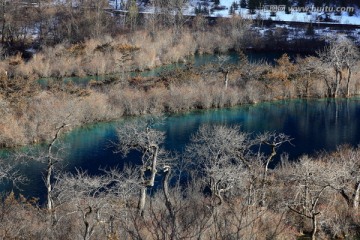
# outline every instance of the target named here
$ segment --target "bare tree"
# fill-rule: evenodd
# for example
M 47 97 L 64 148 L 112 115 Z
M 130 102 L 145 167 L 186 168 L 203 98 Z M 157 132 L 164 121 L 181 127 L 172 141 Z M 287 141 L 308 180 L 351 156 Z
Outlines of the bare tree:
M 18 164 L 22 164 L 22 154 L 20 153 L 12 153 L 14 154 L 10 154 L 4 158 L 0 158 L 0 183 L 11 183 L 14 187 L 19 188 L 20 183 L 21 184 L 25 184 L 27 181 L 26 177 L 21 174 L 17 168 Z
M 47 168 L 45 180 L 45 184 L 47 189 L 47 208 L 50 213 L 53 209 L 53 205 L 52 190 L 53 190 L 52 185 L 52 180 L 51 182 L 53 175 L 54 167 L 59 161 L 59 159 L 57 155 L 53 153 L 53 149 L 54 145 L 58 139 L 60 133 L 64 128 L 68 126 L 69 125 L 64 123 L 59 127 L 57 129 L 54 137 L 50 143 L 49 144 L 47 150 L 47 157 L 46 155 L 47 161 Z
M 258 136 L 256 141 L 259 147 L 258 150 L 258 154 L 257 156 L 258 160 L 261 160 L 262 164 L 263 171 L 261 183 L 261 194 L 260 204 L 261 206 L 265 206 L 266 196 L 266 186 L 268 181 L 268 177 L 269 165 L 274 159 L 274 158 L 277 154 L 277 151 L 279 147 L 285 143 L 290 143 L 291 140 L 290 137 L 284 134 L 279 134 L 267 132 L 259 135 Z M 265 157 L 261 151 L 262 150 L 261 146 L 264 145 L 270 148 L 271 150 L 270 154 L 266 156 Z
M 61 209 L 62 213 L 58 220 L 59 223 L 63 223 L 68 220 L 69 216 L 75 215 L 77 219 L 81 219 L 82 225 L 79 230 L 83 239 L 86 240 L 93 238 L 99 238 L 99 234 L 106 234 L 108 237 L 117 231 L 113 228 L 113 221 L 122 217 L 121 215 L 125 215 L 126 207 L 128 200 L 134 197 L 134 190 L 138 189 L 136 182 L 125 168 L 123 172 L 113 169 L 105 172 L 100 176 L 89 176 L 86 172 L 78 171 L 74 174 L 66 173 L 58 177 L 54 187 L 54 191 L 56 196 L 55 200 L 59 209 Z
M 57 217 L 56 210 L 54 203 L 53 189 L 55 177 L 55 172 L 56 168 L 63 159 L 61 155 L 64 145 L 58 143 L 61 132 L 69 125 L 64 123 L 57 128 L 52 140 L 46 147 L 29 148 L 25 151 L 18 151 L 16 154 L 16 158 L 20 159 L 25 162 L 30 160 L 42 162 L 42 163 L 46 164 L 46 168 L 43 180 L 46 188 L 46 222 L 45 220 L 47 226 L 46 231 L 47 233 L 51 233 L 57 221 Z
M 299 65 L 299 69 L 298 76 L 296 79 L 297 83 L 296 86 L 298 90 L 301 97 L 310 97 L 311 95 L 311 90 L 314 83 L 314 79 L 319 77 L 321 74 L 319 66 L 319 59 L 315 57 L 307 57 L 305 58 L 301 58 L 297 60 Z
M 349 87 L 351 82 L 352 72 L 353 69 L 360 57 L 359 52 L 357 48 L 353 42 L 343 36 L 337 36 L 329 39 L 329 46 L 322 51 L 318 53 L 321 60 L 323 64 L 322 68 L 329 68 L 333 70 L 335 76 L 332 78 L 325 78 L 326 83 L 328 88 L 328 93 L 330 96 L 335 98 L 338 97 L 340 88 L 343 80 L 344 79 L 343 72 L 346 68 L 347 71 L 346 96 L 350 96 L 350 91 Z
M 241 172 L 243 172 L 244 165 L 241 159 L 248 154 L 250 146 L 252 145 L 248 134 L 239 132 L 239 127 L 214 126 L 204 125 L 199 130 L 191 139 L 190 145 L 186 149 L 189 159 L 193 160 L 196 159 L 196 164 L 200 170 L 200 176 L 205 175 L 212 194 L 218 199 L 218 205 L 223 204 L 223 194 L 233 188 L 241 182 Z
M 343 45 L 344 57 L 344 67 L 347 71 L 346 92 L 346 97 L 350 97 L 350 84 L 352 80 L 352 75 L 354 70 L 358 64 L 360 59 L 360 53 L 358 47 L 356 46 L 354 42 L 353 42 L 347 38 L 343 38 L 341 42 L 342 47 Z
M 219 70 L 224 76 L 224 87 L 226 91 L 228 87 L 229 75 L 230 71 L 232 70 L 231 67 L 228 62 L 230 59 L 230 57 L 228 56 L 218 56 L 218 60 L 220 65 Z
M 324 166 L 322 162 L 318 161 L 315 161 L 306 156 L 300 158 L 299 163 L 293 163 L 292 166 L 286 169 L 287 173 L 284 173 L 288 176 L 284 179 L 294 191 L 289 189 L 288 193 L 291 197 L 288 201 L 288 206 L 291 211 L 301 216 L 311 220 L 311 238 L 315 240 L 318 228 L 318 219 L 322 212 L 320 205 L 325 203 L 328 199 L 327 194 L 332 191 L 331 184 L 335 176 L 336 169 L 334 169 Z
M 320 158 L 332 165 L 331 167 L 336 170 L 336 177 L 332 183 L 331 181 L 331 187 L 338 191 L 343 198 L 346 202 L 348 206 L 355 211 L 358 211 L 359 208 L 360 198 L 360 153 L 358 148 L 354 149 L 348 146 L 341 146 L 333 153 L 329 153 L 319 157 Z
M 161 26 L 168 27 L 172 29 L 173 33 L 173 43 L 177 43 L 178 40 L 184 26 L 189 19 L 183 15 L 183 8 L 187 0 L 155 0 L 151 2 L 154 9 L 154 16 L 150 16 L 150 18 L 156 17 L 155 23 L 153 18 L 152 20 L 156 27 Z
M 136 29 L 138 16 L 139 12 L 138 6 L 136 0 L 131 0 L 129 1 L 128 2 L 126 8 L 128 11 L 128 20 L 130 27 L 131 30 L 134 31 Z
M 258 185 L 258 190 L 261 194 L 259 202 L 260 206 L 265 206 L 266 193 L 267 191 L 266 187 L 268 180 L 269 165 L 273 160 L 277 153 L 278 148 L 283 144 L 292 140 L 284 134 L 268 133 L 259 134 L 256 138 L 252 138 L 249 134 L 241 132 L 239 127 L 213 126 L 205 126 L 201 127 L 197 133 L 192 137 L 190 145 L 186 148 L 190 159 L 197 159 L 203 172 L 202 174 L 209 178 L 208 183 L 212 193 L 218 200 L 220 206 L 223 202 L 223 194 L 233 188 L 238 187 L 243 184 L 249 184 L 249 196 Z M 270 148 L 270 154 L 266 155 L 263 146 Z M 257 153 L 253 150 L 258 148 Z
M 64 207 L 67 202 L 69 210 L 61 217 L 73 214 L 79 214 L 79 218 L 82 220 L 83 226 L 81 234 L 84 240 L 90 239 L 91 237 L 96 231 L 102 220 L 102 210 L 107 204 L 102 196 L 103 187 L 106 186 L 102 177 L 92 178 L 85 173 L 79 172 L 75 175 L 69 174 L 64 174 L 59 178 L 54 187 L 56 189 L 58 205 Z M 62 218 L 59 219 L 61 222 Z
M 31 29 L 33 23 L 35 23 L 33 18 L 34 10 L 35 9 L 30 6 L 24 1 L 16 0 L 10 1 L 4 0 L 0 0 L 0 16 L 1 38 L 1 42 L 13 45 L 16 41 L 22 44 L 25 44 L 25 41 L 30 34 L 30 33 L 27 29 Z
M 164 141 L 164 132 L 154 129 L 155 119 L 151 118 L 152 119 L 143 119 L 136 121 L 130 121 L 123 124 L 117 128 L 117 134 L 119 139 L 118 148 L 118 152 L 121 152 L 125 157 L 132 149 L 141 153 L 141 165 L 139 171 L 140 182 L 142 186 L 140 192 L 138 207 L 139 213 L 142 217 L 144 214 L 144 209 L 146 201 L 146 189 L 154 186 L 156 176 L 158 169 L 158 159 L 165 153 L 161 147 Z
M 173 204 L 170 199 L 169 188 L 169 181 L 171 172 L 171 168 L 169 165 L 165 165 L 163 168 L 164 175 L 162 185 L 163 183 L 163 189 L 165 200 L 165 205 L 169 213 L 171 221 L 171 234 L 170 238 L 175 240 L 175 236 L 177 228 L 177 218 Z

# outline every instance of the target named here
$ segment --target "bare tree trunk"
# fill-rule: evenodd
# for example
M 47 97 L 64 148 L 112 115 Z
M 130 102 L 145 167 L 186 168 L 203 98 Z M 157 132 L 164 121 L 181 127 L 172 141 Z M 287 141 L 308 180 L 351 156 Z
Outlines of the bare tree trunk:
M 336 71 L 336 75 L 335 88 L 333 96 L 335 98 L 339 97 L 338 96 L 338 94 L 341 82 L 342 82 L 342 75 L 341 71 L 337 70 Z
M 332 97 L 336 98 L 337 97 L 338 85 L 338 74 L 336 70 L 335 81 L 334 86 L 332 92 L 333 90 L 332 95 Z
M 224 85 L 225 91 L 228 87 L 229 73 L 229 71 L 226 71 L 224 74 Z
M 270 156 L 268 158 L 265 165 L 263 175 L 261 191 L 262 191 L 261 195 L 260 206 L 264 207 L 265 205 L 266 192 L 266 188 L 267 176 L 269 163 L 271 162 L 273 158 L 276 154 L 275 144 L 274 146 L 273 144 L 272 148 L 272 152 Z
M 81 210 L 83 214 L 83 222 L 85 226 L 83 237 L 84 240 L 89 240 L 93 234 L 95 230 L 96 223 L 91 225 L 91 218 L 95 213 L 93 209 L 89 206 L 84 210 L 88 210 L 85 212 Z
M 312 240 L 316 240 L 317 224 L 317 215 L 316 213 L 312 215 L 312 227 L 311 238 Z
M 340 192 L 341 196 L 343 197 L 346 202 L 349 208 L 350 207 L 351 207 L 351 200 L 344 190 L 345 189 L 341 189 Z M 354 201 L 352 201 L 353 205 L 354 203 Z
M 169 212 L 170 217 L 172 226 L 171 227 L 171 234 L 170 239 L 175 239 L 176 231 L 176 216 L 173 207 L 172 203 L 171 203 L 169 194 L 168 185 L 171 168 L 168 166 L 167 165 L 164 169 L 163 188 L 165 199 L 165 204 Z
M 146 199 L 146 186 L 142 186 L 140 190 L 140 193 L 138 205 L 138 209 L 139 215 L 143 217 L 144 215 L 144 211 Z
M 126 155 L 129 150 L 136 150 L 143 154 L 141 158 L 142 165 L 140 166 L 138 180 L 140 185 L 137 209 L 140 216 L 144 216 L 144 211 L 146 202 L 147 194 L 147 189 L 154 186 L 157 170 L 157 166 L 159 151 L 160 147 L 159 146 L 163 140 L 163 132 L 155 130 L 151 128 L 151 124 L 153 124 L 152 119 L 150 121 L 146 120 L 146 121 L 141 120 L 134 123 L 129 124 L 125 124 L 120 128 L 117 129 L 118 136 L 120 140 L 120 144 L 118 145 L 119 151 Z
M 219 206 L 222 205 L 223 201 L 223 197 L 221 195 L 221 191 L 222 193 L 221 189 L 219 190 L 216 189 L 214 195 L 215 193 L 215 195 L 219 200 L 218 204 Z
M 5 14 L 6 10 L 6 4 L 5 0 L 2 0 L 1 5 L 2 3 L 2 21 L 3 19 L 2 24 L 1 39 L 1 43 L 4 44 L 5 42 L 5 36 L 4 32 L 5 34 L 6 22 Z
M 139 215 L 143 217 L 144 215 L 144 210 L 146 202 L 146 191 L 147 187 L 152 187 L 154 186 L 155 178 L 157 171 L 156 169 L 157 165 L 157 160 L 159 147 L 156 145 L 152 145 L 154 146 L 149 146 L 154 149 L 154 151 L 152 157 L 151 173 L 150 180 L 146 181 L 145 178 L 145 169 L 141 170 L 141 181 L 143 185 L 141 188 L 140 193 L 138 205 Z
M 311 80 L 306 80 L 306 88 L 305 86 L 306 90 L 305 89 L 306 93 L 306 97 L 309 98 L 310 96 L 310 90 L 309 92 L 310 89 L 309 84 L 310 86 L 309 81 Z M 309 77 L 310 79 L 310 76 Z
M 146 170 L 142 169 L 139 171 L 141 172 L 140 175 L 141 184 L 142 184 L 139 194 L 138 209 L 138 211 L 139 215 L 143 217 L 144 215 L 144 211 L 146 199 L 146 185 L 144 175 L 145 175 L 145 171 Z
M 250 183 L 248 191 L 248 198 L 247 202 L 249 202 L 246 204 L 250 205 L 254 205 L 253 204 L 255 201 L 255 199 L 253 199 L 253 185 L 254 184 Z
M 58 128 L 56 133 L 53 139 L 49 145 L 48 146 L 48 164 L 46 178 L 46 182 L 45 182 L 47 190 L 47 209 L 50 211 L 54 210 L 53 209 L 52 190 L 51 178 L 53 173 L 54 165 L 57 162 L 55 161 L 54 160 L 52 154 L 52 149 L 59 136 L 61 130 L 67 126 L 68 125 L 64 124 Z
M 349 98 L 350 96 L 350 83 L 352 72 L 350 67 L 348 67 L 348 71 L 347 82 L 347 87 L 346 85 L 347 90 L 346 97 Z
M 210 177 L 210 181 L 211 195 L 218 199 L 220 201 L 216 204 L 219 206 L 222 205 L 223 201 L 223 199 L 221 195 L 222 189 L 219 188 L 219 185 L 220 181 L 216 181 L 213 177 Z
M 356 185 L 354 196 L 353 202 L 353 206 L 354 210 L 358 210 L 360 197 L 360 182 L 357 182 Z
M 52 193 L 52 189 L 51 178 L 53 170 L 53 163 L 51 158 L 50 158 L 48 163 L 46 179 L 47 197 L 47 209 L 50 211 L 52 211 L 53 207 Z
M 154 149 L 154 150 L 152 162 L 151 171 L 151 177 L 148 185 L 149 187 L 153 187 L 154 185 L 155 178 L 157 171 L 156 169 L 157 165 L 157 159 L 159 147 L 155 145 L 151 147 Z

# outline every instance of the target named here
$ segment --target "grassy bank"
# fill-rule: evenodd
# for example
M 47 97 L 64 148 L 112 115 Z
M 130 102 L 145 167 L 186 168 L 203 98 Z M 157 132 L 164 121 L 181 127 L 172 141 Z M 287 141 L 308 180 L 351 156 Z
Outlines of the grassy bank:
M 296 63 L 291 62 L 288 56 L 284 55 L 274 66 L 263 63 L 248 63 L 244 57 L 242 62 L 235 66 L 226 67 L 228 74 L 224 73 L 224 66 L 212 64 L 200 67 L 189 66 L 183 69 L 177 69 L 164 72 L 158 77 L 147 78 L 135 77 L 112 79 L 105 82 L 90 82 L 87 86 L 82 86 L 56 81 L 43 88 L 36 81 L 25 78 L 9 78 L 3 74 L 1 81 L 2 91 L 0 98 L 2 117 L 0 127 L 0 146 L 9 147 L 41 142 L 49 140 L 58 126 L 65 122 L 71 124 L 71 128 L 94 122 L 114 120 L 126 116 L 135 116 L 147 114 L 184 112 L 196 109 L 203 109 L 229 107 L 244 104 L 282 99 L 301 98 L 311 97 L 315 98 L 330 97 L 326 83 L 317 72 L 306 72 L 310 64 L 321 61 L 317 58 L 313 57 L 298 59 Z M 355 72 L 351 75 L 355 79 L 351 83 L 351 95 L 358 94 L 360 89 L 359 73 Z M 345 81 L 340 88 L 340 93 L 344 95 L 346 91 Z M 227 76 L 228 84 L 224 84 Z

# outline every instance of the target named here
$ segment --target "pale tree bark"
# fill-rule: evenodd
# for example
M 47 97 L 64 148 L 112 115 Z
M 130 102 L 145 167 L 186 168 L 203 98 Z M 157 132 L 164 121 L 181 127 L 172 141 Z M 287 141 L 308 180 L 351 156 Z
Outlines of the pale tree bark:
M 5 36 L 5 31 L 7 23 L 6 15 L 5 15 L 7 10 L 6 9 L 6 2 L 5 0 L 1 0 L 0 5 L 1 3 L 1 26 L 2 24 L 1 29 L 2 27 L 1 34 L 1 43 L 3 44 L 5 43 L 5 39 L 6 35 Z
M 127 210 L 125 206 L 126 202 L 134 198 L 138 186 L 136 182 L 137 179 L 129 169 L 125 168 L 121 172 L 117 169 L 113 169 L 106 171 L 100 176 L 89 176 L 86 172 L 78 171 L 74 174 L 68 173 L 64 173 L 57 177 L 54 187 L 54 192 L 56 207 L 60 209 L 58 218 L 59 228 L 61 223 L 68 220 L 77 222 L 72 230 L 78 231 L 83 240 L 93 239 L 95 235 L 99 238 L 98 233 L 105 232 L 108 238 L 116 232 L 114 224 L 114 218 L 120 219 Z
M 342 82 L 343 77 L 342 74 L 341 70 L 336 70 L 336 74 L 334 87 L 333 87 L 334 89 L 332 95 L 332 97 L 337 98 L 339 94 L 339 89 Z
M 171 171 L 171 167 L 167 165 L 163 168 L 164 175 L 163 178 L 163 189 L 165 200 L 165 205 L 169 213 L 171 221 L 171 232 L 170 239 L 176 239 L 177 220 L 173 205 L 170 199 L 169 188 L 168 183 L 169 185 L 169 180 Z
M 344 78 L 343 73 L 344 70 L 347 70 L 347 74 L 346 91 L 345 93 L 346 97 L 350 97 L 350 87 L 352 72 L 354 68 L 358 62 L 360 58 L 359 50 L 352 41 L 347 38 L 340 36 L 329 38 L 329 46 L 322 51 L 319 52 L 319 56 L 325 67 L 327 66 L 334 70 L 334 79 L 331 81 L 326 78 L 326 82 L 330 96 L 336 98 L 338 97 L 343 78 Z
M 360 196 L 360 182 L 357 182 L 355 188 L 354 195 L 353 206 L 354 210 L 358 210 L 359 206 Z
M 310 235 L 312 240 L 316 239 L 316 235 L 318 230 L 318 218 L 324 209 L 320 210 L 320 204 L 328 204 L 328 196 L 335 193 L 336 191 L 331 185 L 332 182 L 337 179 L 336 170 L 331 167 L 324 167 L 323 162 L 318 162 L 314 159 L 311 159 L 306 156 L 300 158 L 299 163 L 292 163 L 292 165 L 285 168 L 284 177 L 284 181 L 288 182 L 289 189 L 288 193 L 290 198 L 287 201 L 287 205 L 290 210 L 295 213 L 310 220 L 312 227 Z
M 152 155 L 151 171 L 151 175 L 150 180 L 148 184 L 149 187 L 153 187 L 154 185 L 156 175 L 157 171 L 157 163 L 159 148 L 159 146 L 154 144 L 154 145 L 151 146 L 153 152 Z
M 226 91 L 228 87 L 229 75 L 229 71 L 225 71 L 224 76 L 224 85 Z
M 53 208 L 53 204 L 52 191 L 53 190 L 52 185 L 52 178 L 54 169 L 54 165 L 59 161 L 55 157 L 54 159 L 52 150 L 55 143 L 58 139 L 60 133 L 64 128 L 68 126 L 67 124 L 64 124 L 58 128 L 54 137 L 48 146 L 48 150 L 47 155 L 48 153 L 47 159 L 48 157 L 47 168 L 45 184 L 47 189 L 47 208 L 49 212 L 52 212 Z
M 144 210 L 145 208 L 146 198 L 147 192 L 146 194 L 147 187 L 144 182 L 145 182 L 144 176 L 145 172 L 144 170 L 139 170 L 141 171 L 141 175 L 140 180 L 142 182 L 139 194 L 138 208 L 138 212 L 140 216 L 144 217 Z
M 230 72 L 234 70 L 235 67 L 229 63 L 230 57 L 228 56 L 219 56 L 218 59 L 220 65 L 219 70 L 223 75 L 224 81 L 224 89 L 227 90 L 229 81 L 229 76 Z
M 204 166 L 200 174 L 200 178 L 205 179 L 205 184 L 210 188 L 212 196 L 214 197 L 214 203 L 218 206 L 224 203 L 223 194 L 231 189 L 239 183 L 241 178 L 240 174 L 243 170 L 243 165 L 239 155 L 244 156 L 251 144 L 247 134 L 240 132 L 238 127 L 213 126 L 203 125 L 199 130 L 192 138 L 190 143 L 187 147 L 186 151 L 189 159 L 197 159 L 198 163 L 196 163 Z
M 268 146 L 272 149 L 270 155 L 265 158 L 264 166 L 261 184 L 261 194 L 260 203 L 259 201 L 260 206 L 265 207 L 266 205 L 266 194 L 267 190 L 266 187 L 268 179 L 268 175 L 269 165 L 273 160 L 277 153 L 277 149 L 282 145 L 285 143 L 290 143 L 291 139 L 286 135 L 282 134 L 270 133 L 264 133 L 258 137 L 260 142 L 259 153 L 260 153 L 262 143 L 263 144 Z
M 141 160 L 142 164 L 139 171 L 139 183 L 141 187 L 139 192 L 138 211 L 140 216 L 144 216 L 144 212 L 146 203 L 147 189 L 153 187 L 155 183 L 155 179 L 157 172 L 157 167 L 159 158 L 160 150 L 160 146 L 164 140 L 164 132 L 153 129 L 151 125 L 153 124 L 154 119 L 150 119 L 150 121 L 140 120 L 135 122 L 131 122 L 124 124 L 116 130 L 120 141 L 117 146 L 119 152 L 123 153 L 125 157 L 130 150 L 136 150 L 142 154 Z
M 240 187 L 247 191 L 247 197 L 245 197 L 251 204 L 255 203 L 255 199 L 257 199 L 256 203 L 265 206 L 265 201 L 266 197 L 269 165 L 276 154 L 278 148 L 283 144 L 292 140 L 284 134 L 268 133 L 264 133 L 253 139 L 247 134 L 240 131 L 239 127 L 213 126 L 206 125 L 201 127 L 197 133 L 192 137 L 191 142 L 186 151 L 190 159 L 196 159 L 203 168 L 199 177 L 208 180 L 204 183 L 209 187 L 214 198 L 214 202 L 218 207 L 224 203 L 224 194 L 228 192 L 232 189 Z M 272 152 L 267 156 L 265 155 L 262 146 L 271 146 Z M 253 152 L 258 146 L 258 153 Z
M 326 155 L 322 157 L 331 163 L 332 168 L 337 169 L 336 179 L 331 183 L 332 188 L 336 189 L 345 201 L 350 209 L 354 211 L 358 211 L 359 207 L 360 195 L 360 183 L 359 179 L 360 163 L 360 151 L 347 146 L 339 146 L 334 155 L 332 154 Z
M 348 68 L 347 84 L 346 87 L 346 97 L 350 97 L 350 85 L 351 77 L 352 73 L 351 68 Z
M 157 172 L 157 161 L 159 148 L 157 145 L 154 145 L 150 146 L 152 154 L 151 171 L 151 175 L 149 180 L 145 180 L 146 169 L 142 169 L 141 172 L 141 176 L 142 186 L 140 192 L 139 204 L 138 205 L 139 215 L 144 216 L 144 211 L 146 200 L 146 189 L 154 186 L 156 174 Z
M 289 207 L 290 210 L 298 214 L 311 220 L 312 224 L 311 237 L 312 240 L 316 240 L 317 226 L 317 216 L 321 214 L 321 212 L 317 211 L 317 207 L 318 201 L 321 196 L 322 192 L 329 186 L 325 186 L 318 194 L 315 198 L 315 200 L 311 202 L 311 203 L 309 206 L 305 206 L 303 212 L 299 211 L 295 209 L 290 206 Z

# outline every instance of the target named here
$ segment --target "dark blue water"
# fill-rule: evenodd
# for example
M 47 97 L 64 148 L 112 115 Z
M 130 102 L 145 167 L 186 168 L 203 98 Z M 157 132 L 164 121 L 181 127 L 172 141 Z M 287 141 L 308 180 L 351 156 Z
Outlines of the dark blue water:
M 332 151 L 339 145 L 347 143 L 356 146 L 360 143 L 360 97 L 351 99 L 327 100 L 296 100 L 272 102 L 227 109 L 201 111 L 169 116 L 161 127 L 166 133 L 166 139 L 165 148 L 172 151 L 182 152 L 189 141 L 191 135 L 195 133 L 202 124 L 215 124 L 240 125 L 243 131 L 256 134 L 268 131 L 274 131 L 291 136 L 293 146 L 289 144 L 283 146 L 279 152 L 287 152 L 293 160 L 304 154 L 314 154 L 321 150 Z M 119 122 L 97 124 L 72 131 L 61 139 L 68 145 L 64 155 L 64 170 L 73 171 L 77 168 L 86 170 L 91 174 L 100 174 L 99 168 L 116 167 L 122 168 L 125 163 L 138 161 L 138 156 L 134 154 L 125 159 L 114 153 L 114 145 L 117 141 L 115 129 Z M 22 193 L 27 197 L 33 196 L 43 199 L 45 190 L 42 178 L 45 168 L 45 164 L 30 162 L 19 169 L 30 179 L 30 183 L 23 187 Z M 132 121 L 130 118 L 122 121 Z

